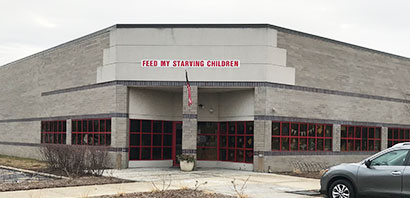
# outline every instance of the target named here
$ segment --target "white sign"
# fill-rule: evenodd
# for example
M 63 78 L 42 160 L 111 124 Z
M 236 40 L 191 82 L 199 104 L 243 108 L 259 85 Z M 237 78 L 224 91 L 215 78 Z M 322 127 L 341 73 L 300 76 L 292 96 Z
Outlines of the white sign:
M 168 68 L 239 68 L 240 66 L 240 61 L 238 60 L 165 60 L 147 59 L 143 59 L 145 60 L 141 60 L 141 66 L 144 67 L 149 67 Z

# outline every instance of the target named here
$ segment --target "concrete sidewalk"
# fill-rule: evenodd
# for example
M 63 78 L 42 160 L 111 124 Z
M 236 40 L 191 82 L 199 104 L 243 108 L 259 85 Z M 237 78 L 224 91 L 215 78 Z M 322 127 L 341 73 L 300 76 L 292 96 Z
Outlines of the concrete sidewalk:
M 243 193 L 249 196 L 247 197 L 262 198 L 274 197 L 287 198 L 311 197 L 286 192 L 291 191 L 296 191 L 315 190 L 319 189 L 319 180 L 282 175 L 220 169 L 202 169 L 198 171 L 190 172 L 182 172 L 177 169 L 157 168 L 139 168 L 137 169 L 129 169 L 108 171 L 106 175 L 137 181 L 132 183 L 118 184 L 113 184 L 73 187 L 57 188 L 34 190 L 7 192 L 0 193 L 0 198 L 6 197 L 25 198 L 77 197 L 88 197 L 104 195 L 112 195 L 125 193 L 154 191 L 153 182 L 158 188 L 162 188 L 162 183 L 164 179 L 167 185 L 170 179 L 172 181 L 169 189 L 194 188 L 197 180 L 200 183 L 208 182 L 198 189 L 208 191 L 231 195 L 236 195 L 232 183 L 233 179 L 239 189 L 246 179 L 250 176 Z

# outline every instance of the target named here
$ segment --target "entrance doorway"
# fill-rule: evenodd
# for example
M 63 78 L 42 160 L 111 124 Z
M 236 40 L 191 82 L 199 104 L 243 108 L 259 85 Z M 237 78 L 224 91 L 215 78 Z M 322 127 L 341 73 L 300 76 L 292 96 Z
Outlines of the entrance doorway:
M 173 166 L 179 166 L 179 161 L 177 157 L 178 155 L 182 154 L 182 122 L 178 121 L 174 122 L 173 123 L 173 150 L 172 154 L 173 160 Z

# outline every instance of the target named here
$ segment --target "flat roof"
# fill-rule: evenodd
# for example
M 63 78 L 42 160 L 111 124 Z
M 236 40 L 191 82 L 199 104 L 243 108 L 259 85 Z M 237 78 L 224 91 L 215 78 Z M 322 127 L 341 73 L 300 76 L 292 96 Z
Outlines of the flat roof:
M 9 65 L 18 62 L 49 52 L 55 49 L 60 47 L 78 42 L 88 38 L 92 37 L 108 32 L 114 28 L 120 29 L 133 28 L 266 28 L 275 29 L 275 30 L 307 37 L 333 43 L 342 45 L 353 48 L 370 52 L 389 56 L 410 61 L 410 58 L 398 55 L 377 50 L 356 45 L 332 39 L 303 32 L 290 29 L 282 27 L 269 24 L 116 24 L 111 26 L 87 35 L 64 43 L 48 49 L 17 60 L 11 62 L 4 65 L 3 66 Z

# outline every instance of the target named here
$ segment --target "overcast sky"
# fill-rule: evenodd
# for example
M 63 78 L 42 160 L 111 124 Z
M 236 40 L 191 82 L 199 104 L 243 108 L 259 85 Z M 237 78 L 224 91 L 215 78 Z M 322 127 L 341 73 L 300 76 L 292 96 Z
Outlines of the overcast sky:
M 0 0 L 0 65 L 13 61 L 110 26 L 117 23 L 254 23 L 267 23 L 317 35 L 399 55 L 410 58 L 410 1 L 404 0 L 273 0 L 117 0 Z

